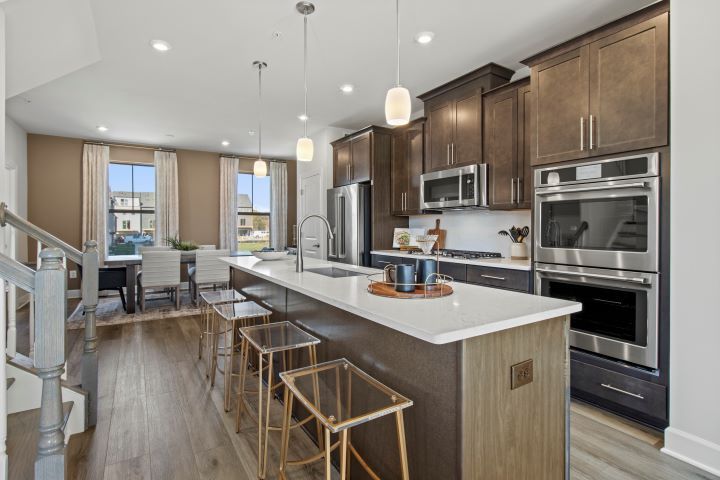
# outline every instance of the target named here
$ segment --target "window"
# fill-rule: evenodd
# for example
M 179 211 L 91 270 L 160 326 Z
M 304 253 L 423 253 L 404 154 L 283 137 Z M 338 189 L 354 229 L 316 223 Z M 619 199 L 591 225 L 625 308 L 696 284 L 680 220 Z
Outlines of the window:
M 259 178 L 250 173 L 239 173 L 238 178 L 237 189 L 238 217 L 238 229 L 237 233 L 238 245 L 238 251 L 253 251 L 269 246 L 270 234 L 270 176 Z
M 155 168 L 151 165 L 141 165 L 118 163 L 110 163 L 108 171 L 109 191 L 108 232 L 109 241 L 108 255 L 122 255 L 137 254 L 139 247 L 153 245 L 155 236 Z

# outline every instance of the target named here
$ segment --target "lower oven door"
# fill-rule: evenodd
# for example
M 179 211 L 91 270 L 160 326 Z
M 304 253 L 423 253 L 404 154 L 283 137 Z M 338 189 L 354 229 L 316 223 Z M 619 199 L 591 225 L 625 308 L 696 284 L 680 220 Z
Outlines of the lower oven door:
M 654 369 L 658 368 L 658 274 L 535 263 L 535 290 L 538 295 L 581 302 L 584 308 L 571 316 L 570 344 L 574 347 Z

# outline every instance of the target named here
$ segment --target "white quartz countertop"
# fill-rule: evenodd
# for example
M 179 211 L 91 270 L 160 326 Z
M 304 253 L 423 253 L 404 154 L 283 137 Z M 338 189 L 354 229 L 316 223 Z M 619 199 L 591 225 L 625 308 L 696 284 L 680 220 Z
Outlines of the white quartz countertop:
M 440 256 L 440 262 L 457 263 L 489 267 L 509 269 L 531 271 L 531 264 L 530 260 L 515 260 L 507 258 L 468 259 L 453 258 Z M 383 255 L 399 257 L 411 259 L 433 259 L 438 258 L 434 255 L 411 254 L 398 250 L 373 250 L 371 254 Z
M 273 261 L 262 261 L 254 257 L 223 257 L 224 261 L 232 267 L 285 287 L 390 328 L 434 344 L 444 344 L 570 314 L 581 310 L 581 304 L 567 301 L 462 283 L 453 283 L 454 293 L 446 297 L 431 299 L 398 299 L 381 297 L 368 293 L 367 288 L 369 282 L 366 276 L 333 278 L 310 272 L 306 269 L 329 266 L 371 274 L 382 272 L 379 270 L 305 258 L 305 273 L 295 273 L 295 256 L 289 256 L 287 260 Z

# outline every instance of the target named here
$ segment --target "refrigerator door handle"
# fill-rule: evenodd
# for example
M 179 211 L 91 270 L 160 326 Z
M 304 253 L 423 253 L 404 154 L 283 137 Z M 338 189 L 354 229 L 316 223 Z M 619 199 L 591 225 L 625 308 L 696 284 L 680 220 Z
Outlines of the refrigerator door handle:
M 337 235 L 338 227 L 337 213 L 332 218 L 334 222 L 332 223 L 333 235 L 334 235 L 331 240 L 328 234 L 327 240 L 328 246 L 328 258 L 337 258 Z M 336 212 L 337 212 L 338 202 L 338 198 L 336 195 L 335 199 L 335 203 L 334 207 Z
M 346 258 L 345 236 L 346 234 L 345 195 L 338 195 L 337 200 L 336 214 L 337 218 L 337 229 L 338 233 L 336 236 L 336 241 L 338 242 L 337 251 L 337 258 Z

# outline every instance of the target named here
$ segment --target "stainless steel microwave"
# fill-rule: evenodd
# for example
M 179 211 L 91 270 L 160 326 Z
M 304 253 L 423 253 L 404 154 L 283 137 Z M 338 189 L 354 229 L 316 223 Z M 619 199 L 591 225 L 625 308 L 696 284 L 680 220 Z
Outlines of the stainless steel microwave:
M 423 209 L 443 209 L 476 208 L 488 207 L 487 182 L 487 164 L 476 164 L 463 167 L 454 168 L 421 175 L 421 204 Z

